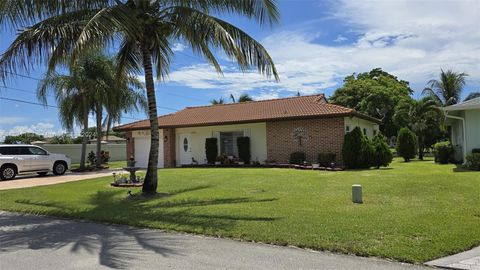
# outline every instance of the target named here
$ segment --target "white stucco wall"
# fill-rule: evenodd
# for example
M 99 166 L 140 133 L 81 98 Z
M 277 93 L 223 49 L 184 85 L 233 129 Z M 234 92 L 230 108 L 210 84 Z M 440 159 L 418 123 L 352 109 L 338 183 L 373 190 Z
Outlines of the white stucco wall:
M 378 134 L 379 130 L 379 125 L 359 118 L 357 117 L 346 117 L 344 118 L 345 128 L 345 133 L 347 133 L 347 127 L 349 127 L 349 131 L 352 131 L 355 127 L 359 126 L 362 132 L 363 132 L 365 128 L 367 137 L 371 139 L 375 136 L 374 131 L 375 130 Z
M 241 124 L 233 125 L 211 126 L 199 127 L 179 128 L 175 129 L 176 137 L 176 158 L 177 164 L 179 164 L 180 156 L 180 134 L 188 133 L 191 134 L 191 142 L 192 140 L 191 149 L 192 157 L 201 164 L 206 163 L 205 146 L 205 139 L 208 138 L 215 137 L 218 132 L 240 131 L 244 131 L 245 135 L 246 136 L 250 137 L 251 149 L 251 160 L 253 161 L 258 160 L 260 163 L 267 159 L 266 128 L 266 122 L 261 123 Z

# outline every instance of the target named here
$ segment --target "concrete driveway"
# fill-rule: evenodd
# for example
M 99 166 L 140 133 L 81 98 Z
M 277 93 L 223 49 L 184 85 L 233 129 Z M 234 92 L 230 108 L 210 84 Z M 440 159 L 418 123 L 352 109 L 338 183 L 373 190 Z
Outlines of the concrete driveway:
M 0 211 L 0 269 L 90 269 L 198 269 L 296 269 L 363 270 L 418 270 L 431 268 L 393 262 L 372 258 L 367 258 L 312 251 L 296 248 L 284 247 L 183 234 L 166 233 L 158 230 L 142 229 L 123 226 L 112 226 L 101 224 L 10 213 Z
M 49 185 L 68 182 L 83 180 L 107 176 L 112 176 L 112 172 L 122 172 L 122 170 L 109 170 L 105 171 L 101 171 L 87 172 L 78 173 L 68 172 L 64 175 L 60 176 L 56 176 L 50 173 L 46 176 L 38 176 L 37 174 L 23 175 L 18 175 L 15 179 L 6 181 L 0 181 L 0 190 L 16 189 L 29 187 Z

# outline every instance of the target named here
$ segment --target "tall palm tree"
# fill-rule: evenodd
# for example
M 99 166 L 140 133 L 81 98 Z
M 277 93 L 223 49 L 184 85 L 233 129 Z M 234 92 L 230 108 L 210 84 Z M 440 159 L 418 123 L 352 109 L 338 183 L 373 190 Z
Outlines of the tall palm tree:
M 432 96 L 440 105 L 447 106 L 455 104 L 459 102 L 463 86 L 465 85 L 465 81 L 468 74 L 464 73 L 458 73 L 451 70 L 443 71 L 442 69 L 440 75 L 440 80 L 431 80 L 427 83 L 428 87 L 425 88 L 422 92 L 422 94 Z
M 417 135 L 417 139 L 419 159 L 423 160 L 425 145 L 425 141 L 428 131 L 435 129 L 441 124 L 439 122 L 441 113 L 437 102 L 431 97 L 424 97 L 423 99 L 417 100 L 403 100 L 397 107 L 394 116 L 394 121 L 398 123 L 401 126 L 407 126 Z
M 142 93 L 138 91 L 142 86 L 138 79 L 127 74 L 122 74 L 117 77 L 115 64 L 114 60 L 104 55 L 97 53 L 87 53 L 72 64 L 69 69 L 70 75 L 63 75 L 56 72 L 48 72 L 38 85 L 38 98 L 45 104 L 47 104 L 47 96 L 49 91 L 53 92 L 59 106 L 59 115 L 62 125 L 68 130 L 72 130 L 75 122 L 79 123 L 83 128 L 83 134 L 80 169 L 84 169 L 85 165 L 86 145 L 89 139 L 88 118 L 89 112 L 95 112 L 97 125 L 96 127 L 97 139 L 96 145 L 97 167 L 101 166 L 101 141 L 103 112 L 104 110 L 114 123 L 119 121 L 123 112 L 137 111 L 141 108 L 146 108 L 146 102 Z
M 143 70 L 147 92 L 151 138 L 151 145 L 147 171 L 143 187 L 143 194 L 154 194 L 157 188 L 157 169 L 159 137 L 153 70 L 155 70 L 157 79 L 162 79 L 169 71 L 170 61 L 174 53 L 172 43 L 181 40 L 191 47 L 194 53 L 201 55 L 221 73 L 221 68 L 212 50 L 222 50 L 229 57 L 235 60 L 242 72 L 255 67 L 260 72 L 268 76 L 272 75 L 278 80 L 277 72 L 271 58 L 263 46 L 237 27 L 210 14 L 236 14 L 255 20 L 260 24 L 277 22 L 279 16 L 275 0 L 198 0 L 194 1 L 176 0 L 128 0 L 124 1 L 100 0 L 56 1 L 52 0 L 34 1 L 5 0 L 0 3 L 1 23 L 17 28 L 21 25 L 33 24 L 21 32 L 0 59 L 0 77 L 4 78 L 9 72 L 25 69 L 38 62 L 47 62 L 50 69 L 72 53 L 74 59 L 85 50 L 91 48 L 103 48 L 117 41 L 120 46 L 117 56 L 119 68 L 138 73 Z
M 250 96 L 247 94 L 243 94 L 239 96 L 238 101 L 239 103 L 243 102 L 254 101 L 254 99 Z

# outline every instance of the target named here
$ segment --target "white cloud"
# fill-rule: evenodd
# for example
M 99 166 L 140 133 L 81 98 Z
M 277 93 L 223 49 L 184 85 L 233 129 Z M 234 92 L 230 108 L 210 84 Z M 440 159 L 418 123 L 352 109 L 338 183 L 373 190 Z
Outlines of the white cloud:
M 185 50 L 186 48 L 186 46 L 184 44 L 180 43 L 175 43 L 173 47 L 172 48 L 173 51 L 176 52 L 180 52 Z
M 254 90 L 266 90 L 276 92 L 288 91 L 295 92 L 299 91 L 303 94 L 315 93 L 340 84 L 344 76 L 357 72 L 363 72 L 379 67 L 411 83 L 419 91 L 429 79 L 437 78 L 440 69 L 452 69 L 470 74 L 467 83 L 472 86 L 480 86 L 480 1 L 435 1 L 431 0 L 419 1 L 361 1 L 339 0 L 332 5 L 334 9 L 331 15 L 334 23 L 341 22 L 356 34 L 357 39 L 351 42 L 335 46 L 319 44 L 315 40 L 318 35 L 312 32 L 310 27 L 275 33 L 262 40 L 262 44 L 266 47 L 274 60 L 281 79 L 279 83 L 268 80 L 254 72 L 243 74 L 231 66 L 225 66 L 225 75 L 221 78 L 209 65 L 195 65 L 182 68 L 170 74 L 170 81 L 188 86 L 192 88 L 221 89 L 228 93 L 236 93 Z M 341 40 L 343 35 L 336 38 Z
M 339 42 L 337 43 L 343 42 L 348 40 L 349 39 L 343 36 L 344 35 L 339 34 L 334 41 L 335 42 Z
M 16 124 L 24 121 L 27 119 L 24 117 L 0 117 L 0 124 L 9 125 Z

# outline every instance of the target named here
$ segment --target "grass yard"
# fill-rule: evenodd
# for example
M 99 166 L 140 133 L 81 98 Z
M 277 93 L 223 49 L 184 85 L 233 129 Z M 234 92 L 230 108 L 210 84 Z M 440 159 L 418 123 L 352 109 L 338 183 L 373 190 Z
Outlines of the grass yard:
M 293 170 L 289 169 L 165 169 L 159 171 L 159 191 L 171 193 L 169 197 L 146 200 L 125 198 L 127 190 L 109 187 L 110 177 L 55 185 L 7 191 L 0 191 L 0 209 L 11 211 L 75 218 L 195 233 L 303 247 L 369 256 L 375 256 L 410 262 L 422 262 L 468 249 L 480 243 L 480 172 L 458 171 L 454 165 L 435 165 L 432 161 L 404 163 L 397 159 L 389 169 L 335 172 Z M 363 184 L 365 204 L 357 205 L 351 203 L 351 186 L 355 183 Z
M 127 161 L 111 161 L 105 164 L 106 165 L 110 168 L 108 169 L 119 169 L 127 166 Z M 80 165 L 79 163 L 75 163 L 73 164 L 72 165 L 72 169 L 77 169 L 81 166 Z

